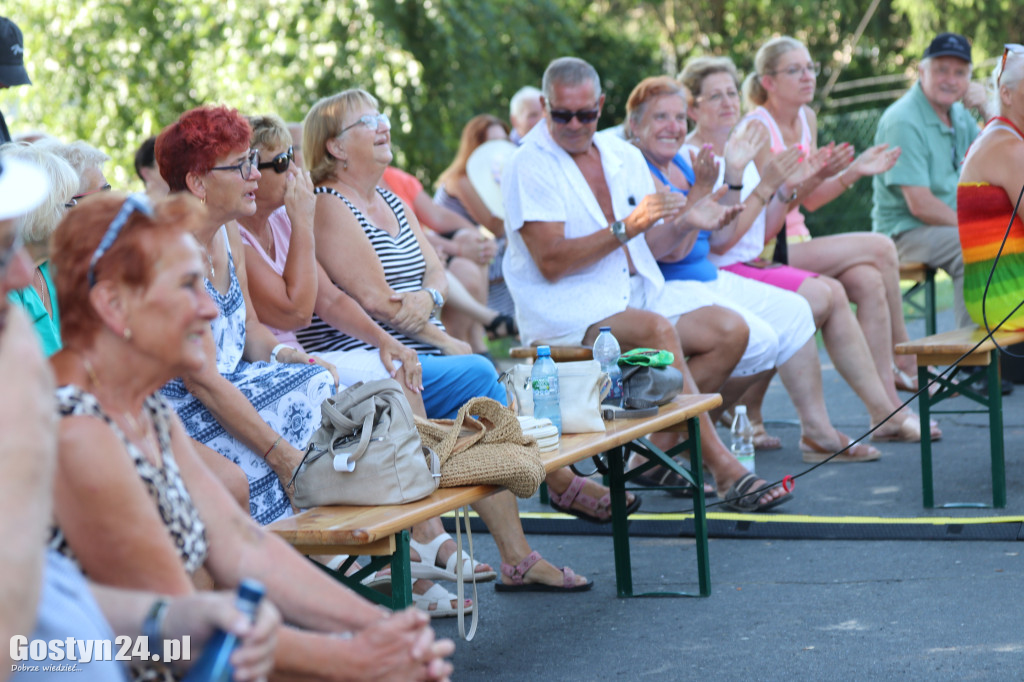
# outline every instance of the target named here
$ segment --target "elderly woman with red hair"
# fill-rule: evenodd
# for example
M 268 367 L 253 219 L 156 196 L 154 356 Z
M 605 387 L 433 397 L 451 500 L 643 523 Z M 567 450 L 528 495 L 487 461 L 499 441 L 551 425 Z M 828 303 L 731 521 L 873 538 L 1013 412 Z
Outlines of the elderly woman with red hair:
M 57 530 L 53 545 L 77 563 L 93 582 L 169 595 L 188 595 L 211 580 L 228 589 L 247 577 L 261 581 L 291 627 L 280 628 L 274 653 L 274 673 L 288 679 L 439 679 L 451 672 L 443 657 L 452 652 L 451 642 L 435 642 L 426 616 L 412 611 L 391 615 L 341 587 L 277 538 L 259 527 L 234 502 L 198 456 L 182 424 L 158 389 L 173 377 L 198 375 L 210 361 L 211 322 L 220 312 L 208 293 L 206 257 L 195 238 L 210 217 L 194 198 L 179 194 L 150 205 L 145 196 L 108 194 L 88 198 L 62 221 L 54 238 L 54 262 L 65 349 L 53 357 L 60 414 L 58 465 L 54 493 Z M 170 679 L 171 672 L 150 661 L 135 679 Z
M 242 243 L 235 220 L 256 212 L 255 193 L 259 176 L 257 151 L 250 149 L 250 128 L 245 118 L 227 107 L 204 107 L 191 110 L 162 132 L 155 143 L 158 165 L 172 192 L 187 191 L 206 205 L 206 211 L 193 233 L 205 251 L 204 288 L 218 308 L 211 337 L 203 337 L 209 361 L 199 371 L 187 373 L 162 388 L 192 437 L 240 465 L 249 477 L 251 514 L 262 525 L 291 514 L 291 505 L 284 488 L 320 420 L 319 404 L 333 393 L 337 382 L 333 366 L 298 349 L 281 344 L 257 318 L 249 295 Z

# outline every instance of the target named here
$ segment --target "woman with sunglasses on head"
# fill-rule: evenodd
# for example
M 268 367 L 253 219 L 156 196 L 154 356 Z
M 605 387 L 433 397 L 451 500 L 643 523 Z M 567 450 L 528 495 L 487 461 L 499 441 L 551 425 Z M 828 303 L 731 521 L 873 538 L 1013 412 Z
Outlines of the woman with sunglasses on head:
M 957 190 L 957 216 L 964 263 L 964 300 L 971 318 L 981 326 L 993 330 L 1008 315 L 1012 314 L 1002 329 L 1024 329 L 1024 309 L 1018 309 L 1024 278 L 1024 220 L 1019 213 L 1010 222 L 1024 185 L 1024 45 L 1006 45 L 1000 65 L 992 75 L 999 114 L 991 119 L 969 149 L 964 161 Z M 994 258 L 1001 247 L 1002 251 L 997 266 Z
M 289 626 L 278 629 L 273 672 L 285 679 L 376 679 L 390 673 L 393 679 L 439 679 L 451 670 L 442 658 L 452 652 L 451 642 L 434 642 L 426 616 L 412 611 L 391 615 L 339 585 L 274 535 L 261 529 L 231 498 L 196 453 L 181 421 L 158 389 L 173 377 L 202 375 L 204 365 L 213 364 L 211 322 L 221 313 L 209 295 L 207 256 L 193 234 L 202 234 L 210 216 L 195 198 L 179 192 L 152 205 L 144 195 L 105 194 L 82 203 L 63 220 L 54 237 L 54 258 L 65 348 L 53 358 L 60 411 L 58 466 L 54 489 L 56 530 L 52 545 L 75 562 L 96 583 L 169 595 L 189 595 L 212 581 L 222 588 L 235 588 L 243 578 L 259 580 Z M 135 672 L 136 679 L 175 679 L 162 663 L 150 661 Z
M 249 295 L 244 250 L 235 220 L 256 212 L 254 193 L 260 176 L 258 152 L 249 148 L 250 127 L 238 112 L 224 107 L 201 107 L 187 112 L 159 135 L 156 145 L 157 163 L 172 192 L 188 191 L 206 205 L 205 217 L 193 232 L 205 251 L 204 288 L 216 304 L 218 314 L 212 323 L 214 334 L 204 341 L 209 360 L 201 370 L 171 381 L 161 391 L 171 402 L 191 436 L 242 467 L 249 480 L 251 513 L 263 525 L 291 514 L 292 508 L 284 487 L 304 455 L 302 451 L 320 422 L 320 404 L 334 392 L 338 382 L 332 365 L 282 343 L 258 320 Z

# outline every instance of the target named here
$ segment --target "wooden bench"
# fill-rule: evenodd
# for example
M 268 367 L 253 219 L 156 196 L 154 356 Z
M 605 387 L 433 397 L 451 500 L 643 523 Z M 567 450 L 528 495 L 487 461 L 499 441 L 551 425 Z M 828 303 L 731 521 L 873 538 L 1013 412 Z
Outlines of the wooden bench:
M 900 262 L 900 280 L 913 282 L 912 286 L 903 294 L 902 298 L 905 304 L 917 313 L 917 317 L 923 317 L 925 321 L 926 335 L 932 335 L 936 333 L 936 320 L 935 269 L 923 263 L 917 262 Z M 923 302 L 918 301 L 917 294 L 923 289 Z
M 923 503 L 926 508 L 934 508 L 934 501 L 930 421 L 932 413 L 988 413 L 989 425 L 993 507 L 1002 508 L 1006 506 L 1006 489 L 1003 432 L 1001 380 L 999 365 L 999 352 L 993 340 L 1003 347 L 1024 341 L 1024 331 L 998 331 L 988 339 L 984 330 L 976 327 L 955 330 L 896 345 L 896 354 L 915 354 L 918 367 L 918 386 L 924 388 L 934 379 L 940 388 L 931 396 L 929 390 L 922 390 L 919 395 L 920 412 Z M 959 370 L 955 369 L 946 378 L 931 370 L 929 366 L 948 366 L 954 364 L 965 367 L 984 367 L 987 390 L 985 394 L 972 391 L 966 382 L 956 383 L 955 378 Z M 982 410 L 934 410 L 933 406 L 956 395 L 963 396 L 983 406 Z M 972 503 L 948 503 L 942 506 L 984 506 Z
M 700 596 L 710 595 L 710 572 L 707 549 L 707 527 L 703 489 L 703 469 L 699 444 L 699 415 L 721 404 L 721 396 L 714 395 L 681 395 L 659 409 L 658 415 L 647 418 L 606 422 L 606 432 L 564 435 L 557 451 L 542 454 L 547 472 L 602 453 L 608 456 L 612 509 L 613 543 L 619 597 L 633 596 L 625 486 L 630 479 L 653 466 L 663 464 L 683 475 L 695 488 L 694 514 L 699 591 Z M 402 505 L 356 507 L 352 506 L 317 507 L 266 526 L 303 554 L 348 554 L 351 558 L 336 571 L 323 569 L 365 597 L 396 609 L 404 608 L 412 603 L 408 528 L 415 524 L 475 502 L 497 491 L 496 486 L 467 486 L 440 489 L 426 499 Z M 665 454 L 643 439 L 647 434 L 665 430 L 688 431 L 689 437 L 677 448 Z M 390 599 L 362 585 L 359 580 L 389 564 L 392 568 L 392 594 Z M 642 466 L 629 472 L 624 471 L 626 460 L 632 451 L 649 459 Z M 370 561 L 350 577 L 343 573 L 360 555 Z M 682 468 L 671 456 L 683 452 L 689 453 L 690 469 Z
M 552 360 L 556 362 L 584 361 L 593 359 L 592 348 L 587 346 L 550 346 Z M 509 354 L 511 358 L 518 359 L 526 359 L 532 361 L 536 360 L 536 346 L 518 346 L 510 349 Z

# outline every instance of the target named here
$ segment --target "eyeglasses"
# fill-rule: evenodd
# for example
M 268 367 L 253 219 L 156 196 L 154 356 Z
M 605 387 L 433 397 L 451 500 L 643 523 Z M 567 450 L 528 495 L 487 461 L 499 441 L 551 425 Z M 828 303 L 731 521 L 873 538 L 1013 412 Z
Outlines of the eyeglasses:
M 69 209 L 74 207 L 78 204 L 78 200 L 76 197 L 72 197 L 69 201 L 64 204 L 65 209 Z
M 739 95 L 738 91 L 733 89 L 722 92 L 716 92 L 708 97 L 700 96 L 696 97 L 696 102 L 707 102 L 714 106 L 720 106 L 726 99 L 733 100 L 739 100 Z
M 134 212 L 138 211 L 149 217 L 153 216 L 152 206 L 147 195 L 143 193 L 136 193 L 128 196 L 121 208 L 110 224 L 91 258 L 88 270 L 88 282 L 90 290 L 95 284 L 95 274 L 94 270 L 97 263 L 113 245 L 123 228 Z
M 286 172 L 294 159 L 294 154 L 293 147 L 289 146 L 287 150 L 275 156 L 270 161 L 258 163 L 257 168 L 261 170 L 272 167 L 277 174 L 282 174 Z
M 792 65 L 782 70 L 777 70 L 766 72 L 769 75 L 783 74 L 792 78 L 801 76 L 805 73 L 809 73 L 816 77 L 821 74 L 821 66 L 820 62 L 814 62 L 803 65 Z
M 74 195 L 72 198 L 76 203 L 80 199 L 87 196 L 98 193 L 107 191 L 111 191 L 112 187 L 109 183 L 97 188 L 89 191 Z
M 247 180 L 251 173 L 253 166 L 259 164 L 259 153 L 258 149 L 252 149 L 248 151 L 248 156 L 237 164 L 226 166 L 212 167 L 210 171 L 219 170 L 236 170 L 240 173 L 242 180 Z
M 367 130 L 377 130 L 382 124 L 386 130 L 390 130 L 391 126 L 390 121 L 387 115 L 382 113 L 376 114 L 365 114 L 359 117 L 357 121 L 343 128 L 338 134 L 339 137 L 349 130 L 359 125 L 363 125 Z
M 999 75 L 997 82 L 997 88 L 1001 79 L 1002 75 L 1005 70 L 1007 60 L 1010 53 L 1020 54 L 1024 54 L 1024 45 L 1016 44 L 1004 44 L 1004 50 L 1001 61 Z
M 556 109 L 551 109 L 549 106 L 548 113 L 555 122 L 565 125 L 570 123 L 574 117 L 582 124 L 589 124 L 594 122 L 600 116 L 600 107 L 596 107 L 592 109 L 583 109 L 575 111 Z

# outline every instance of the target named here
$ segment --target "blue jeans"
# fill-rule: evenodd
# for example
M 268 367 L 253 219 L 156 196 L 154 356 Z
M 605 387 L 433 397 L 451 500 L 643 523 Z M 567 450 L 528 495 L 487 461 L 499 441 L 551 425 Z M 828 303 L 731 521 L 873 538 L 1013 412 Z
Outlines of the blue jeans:
M 418 356 L 422 365 L 424 390 L 422 394 L 427 415 L 431 418 L 451 419 L 455 417 L 460 407 L 473 397 L 484 396 L 492 398 L 504 405 L 507 401 L 505 388 L 498 381 L 497 374 L 492 363 L 482 356 L 473 354 L 452 356 L 432 355 L 423 354 Z

